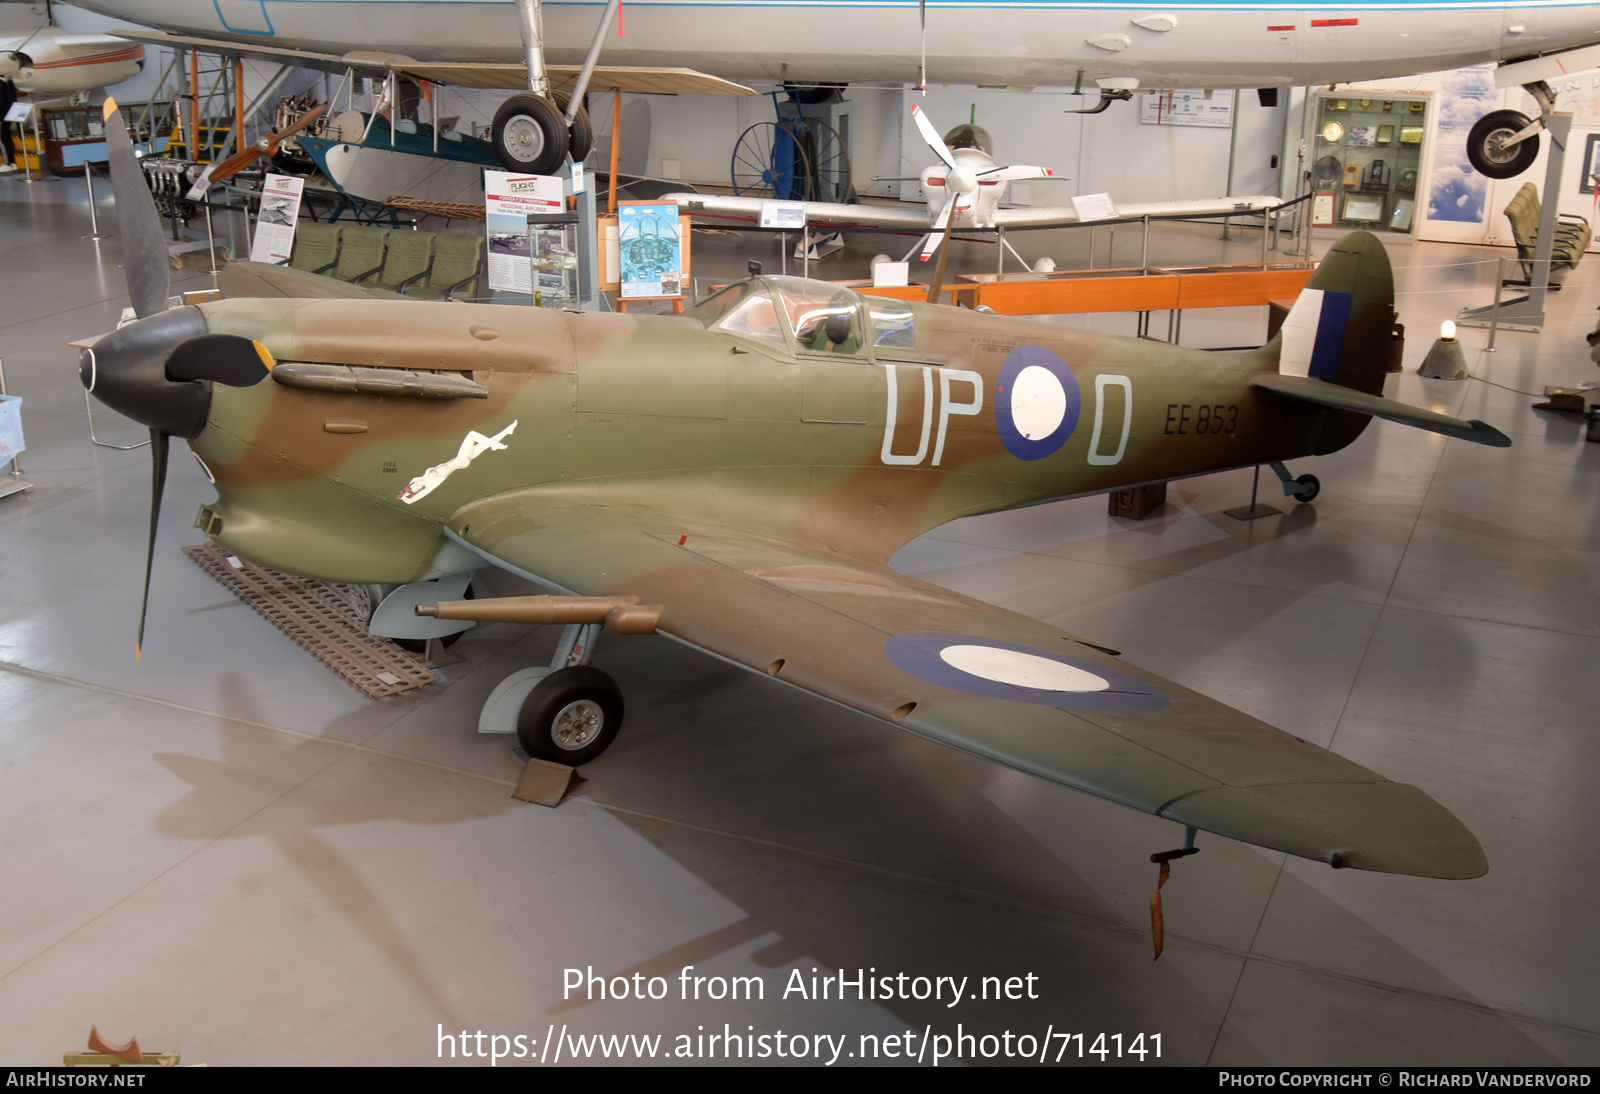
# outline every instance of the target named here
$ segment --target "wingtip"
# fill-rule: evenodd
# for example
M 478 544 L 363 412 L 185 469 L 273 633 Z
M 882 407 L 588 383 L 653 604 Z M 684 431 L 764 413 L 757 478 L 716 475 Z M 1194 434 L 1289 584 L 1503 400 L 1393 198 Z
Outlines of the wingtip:
M 1507 448 L 1513 446 L 1511 438 L 1496 428 L 1480 420 L 1472 419 L 1469 423 L 1477 436 L 1471 438 L 1481 443 L 1492 447 Z

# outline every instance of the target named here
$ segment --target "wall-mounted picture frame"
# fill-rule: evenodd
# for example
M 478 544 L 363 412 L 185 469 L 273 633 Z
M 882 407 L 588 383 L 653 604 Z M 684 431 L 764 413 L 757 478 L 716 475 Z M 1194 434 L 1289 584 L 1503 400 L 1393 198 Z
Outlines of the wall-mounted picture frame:
M 1383 211 L 1384 201 L 1382 195 L 1371 195 L 1355 193 L 1345 194 L 1345 200 L 1342 219 L 1349 222 L 1375 223 L 1383 221 Z
M 1587 138 L 1584 161 L 1584 167 L 1580 180 L 1580 193 L 1593 196 L 1600 188 L 1600 133 L 1590 133 Z
M 1336 196 L 1336 191 L 1316 191 L 1312 206 L 1312 223 L 1314 227 L 1331 227 L 1335 224 Z

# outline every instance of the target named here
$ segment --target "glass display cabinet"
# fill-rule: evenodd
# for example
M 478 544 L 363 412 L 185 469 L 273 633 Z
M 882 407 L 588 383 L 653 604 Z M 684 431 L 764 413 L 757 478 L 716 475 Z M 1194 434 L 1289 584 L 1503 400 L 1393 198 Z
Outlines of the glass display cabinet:
M 1316 227 L 1413 233 L 1417 220 L 1416 207 L 1429 101 L 1427 96 L 1344 90 L 1319 94 L 1311 168 L 1313 175 L 1312 224 Z

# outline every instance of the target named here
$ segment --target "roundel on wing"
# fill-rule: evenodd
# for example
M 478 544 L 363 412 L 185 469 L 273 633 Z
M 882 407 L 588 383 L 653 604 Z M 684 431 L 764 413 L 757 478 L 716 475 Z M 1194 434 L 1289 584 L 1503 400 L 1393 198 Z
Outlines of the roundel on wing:
M 996 417 L 999 434 L 1006 449 L 1020 460 L 1037 460 L 1049 456 L 1059 449 L 1071 435 L 1078 422 L 1082 401 L 1076 377 L 1061 358 L 1044 347 L 1025 344 L 1013 350 L 1002 364 L 996 389 Z
M 885 643 L 885 653 L 898 668 L 919 679 L 959 692 L 1073 710 L 1128 712 L 1161 709 L 1171 701 L 1158 688 L 1102 664 L 977 635 L 937 632 L 921 632 L 893 636 Z

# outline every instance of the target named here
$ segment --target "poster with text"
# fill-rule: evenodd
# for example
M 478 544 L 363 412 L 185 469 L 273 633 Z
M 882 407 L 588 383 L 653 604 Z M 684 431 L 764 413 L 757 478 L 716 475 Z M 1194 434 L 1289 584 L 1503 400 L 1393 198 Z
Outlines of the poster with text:
M 531 294 L 530 240 L 527 217 L 532 214 L 552 214 L 562 212 L 564 203 L 563 179 L 553 176 L 525 175 L 485 170 L 486 226 L 488 249 L 487 270 L 490 290 Z
M 1472 127 L 1481 118 L 1499 105 L 1499 92 L 1495 85 L 1493 64 L 1454 70 L 1445 74 L 1437 102 L 1437 133 L 1427 194 L 1427 215 L 1429 219 L 1483 225 L 1488 214 L 1489 181 L 1471 166 L 1467 153 L 1467 141 Z
M 620 271 L 620 296 L 625 300 L 682 296 L 682 242 L 680 237 L 678 208 L 674 202 L 641 202 L 620 205 L 618 232 Z
M 1142 95 L 1140 122 L 1146 124 L 1225 128 L 1232 124 L 1234 94 L 1232 90 L 1175 90 Z
M 286 265 L 292 253 L 295 230 L 305 180 L 298 177 L 269 174 L 264 179 L 255 233 L 250 252 L 250 261 Z

